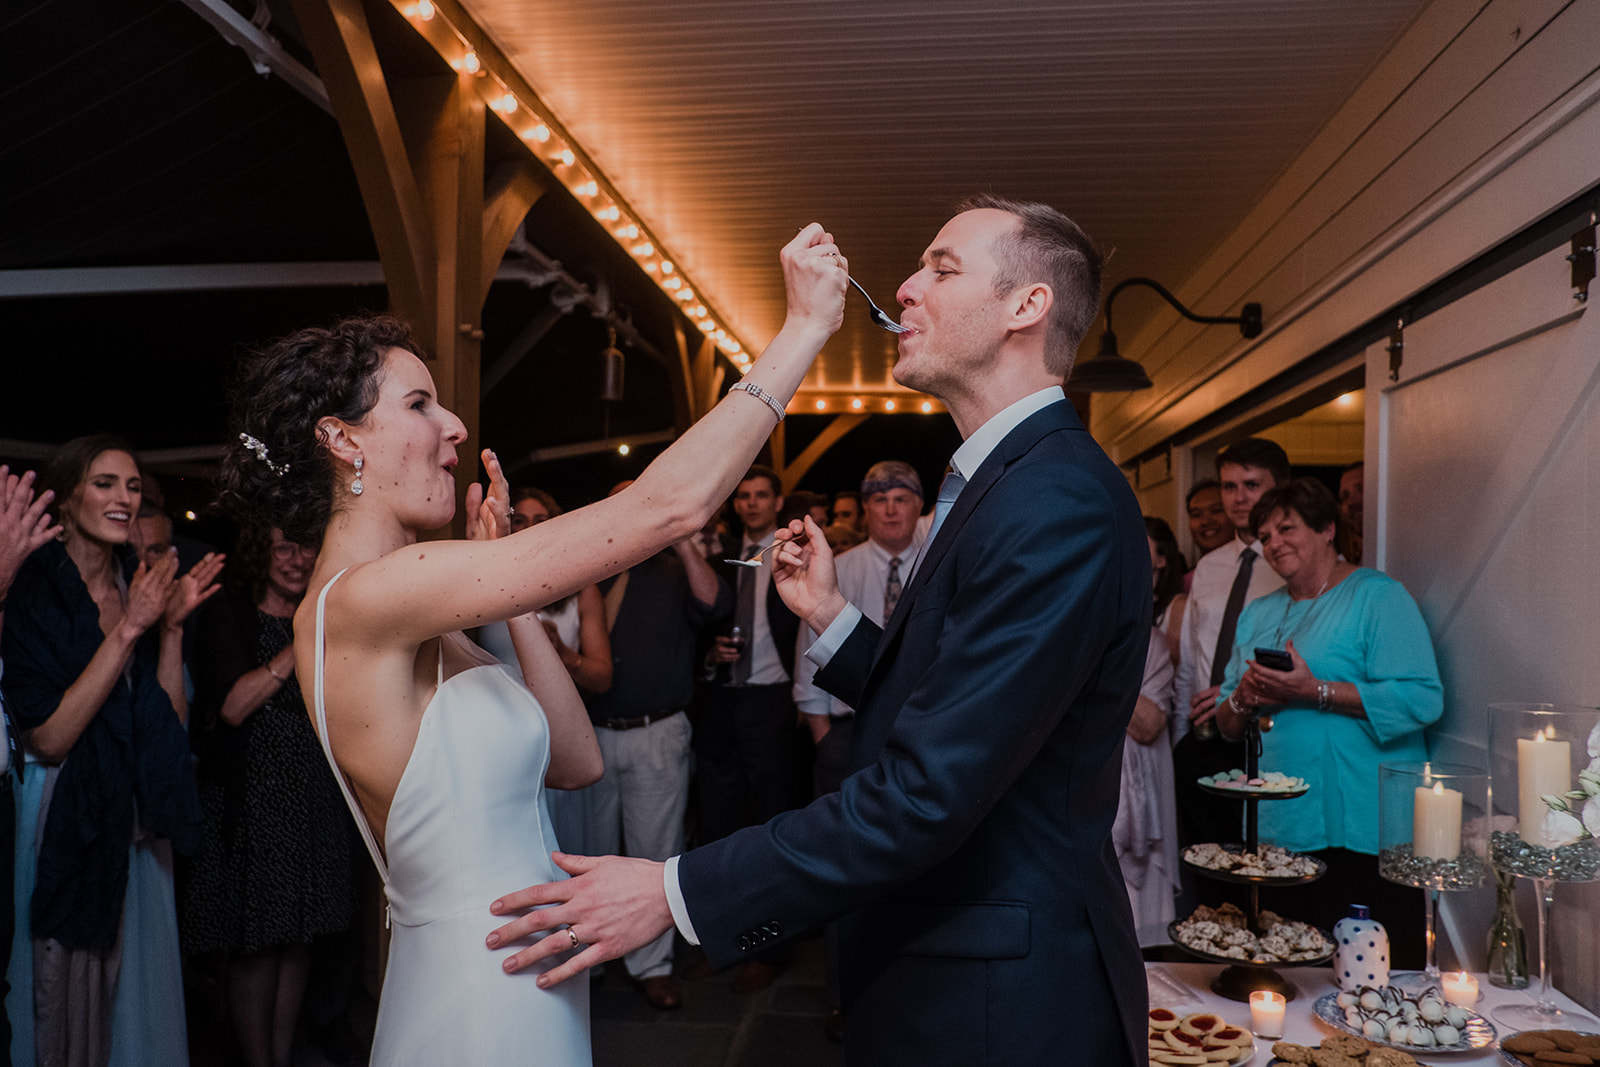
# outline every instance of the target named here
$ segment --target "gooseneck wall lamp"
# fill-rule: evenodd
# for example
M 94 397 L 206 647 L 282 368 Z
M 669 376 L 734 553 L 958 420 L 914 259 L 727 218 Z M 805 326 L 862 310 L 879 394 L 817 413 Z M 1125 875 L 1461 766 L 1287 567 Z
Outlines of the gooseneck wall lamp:
M 1258 303 L 1246 303 L 1238 316 L 1203 316 L 1191 312 L 1164 287 L 1152 279 L 1141 277 L 1131 277 L 1115 285 L 1106 296 L 1104 313 L 1106 328 L 1101 337 L 1099 352 L 1092 358 L 1075 366 L 1067 383 L 1067 389 L 1088 392 L 1125 392 L 1149 388 L 1153 384 L 1140 364 L 1119 354 L 1115 334 L 1112 328 L 1112 306 L 1117 295 L 1131 286 L 1140 285 L 1153 289 L 1186 319 L 1203 324 L 1237 324 L 1244 338 L 1256 338 L 1262 331 L 1262 306 Z

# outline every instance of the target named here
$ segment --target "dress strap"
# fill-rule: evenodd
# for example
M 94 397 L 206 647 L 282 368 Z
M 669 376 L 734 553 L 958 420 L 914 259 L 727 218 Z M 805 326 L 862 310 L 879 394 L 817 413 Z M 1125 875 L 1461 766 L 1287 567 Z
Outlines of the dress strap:
M 317 602 L 314 663 L 314 708 L 321 744 L 329 765 L 358 827 L 385 886 L 389 883 L 386 863 L 363 811 L 353 794 L 345 775 L 338 766 L 332 753 L 327 724 L 324 691 L 325 631 L 325 604 L 329 589 L 347 572 L 348 567 L 334 576 L 320 591 Z

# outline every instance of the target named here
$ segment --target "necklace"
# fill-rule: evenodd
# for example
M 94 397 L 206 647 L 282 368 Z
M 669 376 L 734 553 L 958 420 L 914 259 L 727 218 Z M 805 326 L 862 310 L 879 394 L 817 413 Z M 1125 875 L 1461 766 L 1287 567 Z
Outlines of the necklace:
M 1290 610 L 1297 602 L 1286 587 L 1286 604 L 1283 616 L 1277 631 L 1274 647 L 1281 650 L 1286 647 L 1284 639 L 1284 630 L 1288 623 Z M 1294 630 L 1298 631 L 1312 615 L 1316 603 L 1332 581 L 1332 572 L 1314 595 L 1306 601 L 1313 605 L 1297 622 Z

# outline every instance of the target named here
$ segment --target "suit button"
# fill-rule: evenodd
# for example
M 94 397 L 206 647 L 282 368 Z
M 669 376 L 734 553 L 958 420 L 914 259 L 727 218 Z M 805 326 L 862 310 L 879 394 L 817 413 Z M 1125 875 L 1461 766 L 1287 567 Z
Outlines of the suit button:
M 783 930 L 782 924 L 775 920 L 770 924 L 771 932 L 775 937 L 782 936 Z

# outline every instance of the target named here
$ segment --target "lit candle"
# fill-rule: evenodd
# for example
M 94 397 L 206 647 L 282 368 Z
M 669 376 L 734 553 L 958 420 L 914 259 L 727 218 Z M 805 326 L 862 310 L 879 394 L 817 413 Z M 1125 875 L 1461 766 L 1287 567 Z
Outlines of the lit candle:
M 1413 854 L 1420 858 L 1439 860 L 1455 860 L 1460 852 L 1463 793 L 1459 791 L 1445 788 L 1441 782 L 1435 782 L 1432 788 L 1418 787 L 1414 791 Z
M 1286 1009 L 1286 1000 L 1284 996 L 1275 992 L 1264 990 L 1258 990 L 1250 993 L 1249 997 L 1252 1020 L 1252 1028 L 1255 1034 L 1264 1038 L 1282 1038 Z
M 1542 795 L 1561 795 L 1570 789 L 1570 743 L 1563 741 L 1553 741 L 1547 732 L 1554 734 L 1551 727 L 1537 732 L 1532 740 L 1518 739 L 1519 822 L 1520 836 L 1527 842 L 1543 846 L 1545 842 L 1542 827 L 1549 808 L 1542 799 Z
M 1441 975 L 1442 991 L 1444 998 L 1447 1002 L 1469 1008 L 1475 1005 L 1479 995 L 1478 982 L 1472 974 L 1465 972 L 1448 972 Z

